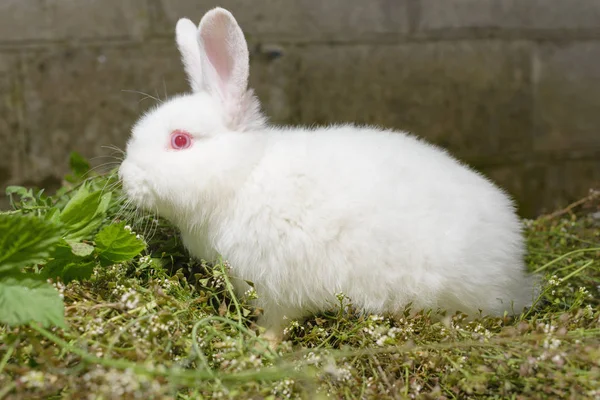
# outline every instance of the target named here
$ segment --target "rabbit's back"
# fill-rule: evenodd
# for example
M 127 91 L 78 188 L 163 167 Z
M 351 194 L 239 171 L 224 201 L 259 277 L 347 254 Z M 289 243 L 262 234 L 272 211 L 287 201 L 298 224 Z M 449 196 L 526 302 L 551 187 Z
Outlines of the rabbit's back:
M 511 300 L 518 312 L 531 298 L 530 284 L 523 272 L 523 245 L 519 223 L 509 198 L 486 179 L 456 161 L 441 150 L 405 134 L 344 126 L 329 129 L 273 131 L 268 134 L 264 156 L 250 175 L 213 233 L 215 248 L 232 263 L 234 275 L 256 283 L 263 302 L 281 304 L 293 318 L 294 312 L 322 310 L 335 301 L 334 293 L 343 292 L 358 306 L 373 312 L 398 312 L 410 301 L 417 307 L 439 307 L 472 311 L 480 308 L 489 313 L 499 313 L 509 309 Z

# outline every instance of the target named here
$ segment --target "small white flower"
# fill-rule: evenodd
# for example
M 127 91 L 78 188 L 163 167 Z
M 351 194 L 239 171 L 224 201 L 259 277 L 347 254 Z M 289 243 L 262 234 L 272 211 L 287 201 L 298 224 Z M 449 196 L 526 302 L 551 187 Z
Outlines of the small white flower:
M 146 263 L 150 262 L 151 258 L 149 255 L 145 255 L 147 256 L 143 256 L 139 258 L 139 262 L 142 263 Z
M 584 314 L 587 318 L 591 318 L 593 316 L 594 312 L 594 311 L 593 307 L 589 304 L 588 303 L 584 309 Z
M 555 354 L 557 355 L 554 355 L 551 359 L 554 363 L 559 364 L 561 363 L 563 359 L 562 358 L 560 354 Z
M 36 388 L 40 388 L 44 386 L 44 373 L 40 371 L 30 371 L 20 378 L 21 383 L 24 383 L 28 387 Z
M 388 336 L 387 335 L 383 335 L 375 341 L 378 346 L 384 346 L 386 341 L 388 338 Z
M 122 303 L 124 303 L 125 307 L 130 310 L 136 308 L 139 302 L 139 298 L 138 293 L 131 289 L 125 293 L 121 296 L 120 301 Z
M 558 278 L 557 275 L 553 275 L 548 281 L 548 284 L 552 286 L 558 286 L 562 282 L 562 278 Z
M 556 327 L 551 324 L 545 324 L 544 327 L 544 333 L 549 334 L 553 333 L 556 329 Z
M 257 299 L 258 297 L 257 293 L 254 287 L 250 287 L 244 294 L 246 298 L 250 300 Z

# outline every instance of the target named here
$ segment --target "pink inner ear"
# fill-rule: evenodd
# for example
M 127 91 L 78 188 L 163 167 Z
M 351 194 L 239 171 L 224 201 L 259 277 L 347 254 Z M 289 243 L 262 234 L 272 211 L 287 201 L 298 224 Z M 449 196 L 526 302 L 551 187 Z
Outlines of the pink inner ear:
M 226 88 L 227 84 L 230 80 L 234 65 L 234 59 L 231 53 L 232 41 L 232 37 L 235 32 L 230 32 L 230 23 L 226 15 L 216 15 L 205 28 L 201 34 L 203 39 L 205 54 L 214 68 L 219 80 L 219 88 L 223 94 L 227 94 Z

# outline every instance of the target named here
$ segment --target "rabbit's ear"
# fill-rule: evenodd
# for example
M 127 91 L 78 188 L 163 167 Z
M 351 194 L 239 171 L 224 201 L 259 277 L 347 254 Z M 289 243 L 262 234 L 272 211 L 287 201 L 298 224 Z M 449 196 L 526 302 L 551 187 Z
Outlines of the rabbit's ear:
M 193 22 L 186 18 L 182 18 L 177 22 L 176 29 L 176 40 L 181 56 L 185 71 L 188 77 L 189 83 L 194 93 L 204 89 L 203 80 L 203 76 L 201 54 L 198 33 L 198 29 Z
M 200 23 L 198 31 L 202 65 L 204 89 L 214 96 L 218 96 L 225 104 L 237 103 L 242 100 L 247 90 L 249 70 L 249 53 L 244 34 L 232 14 L 227 10 L 220 8 L 215 8 L 205 14 Z

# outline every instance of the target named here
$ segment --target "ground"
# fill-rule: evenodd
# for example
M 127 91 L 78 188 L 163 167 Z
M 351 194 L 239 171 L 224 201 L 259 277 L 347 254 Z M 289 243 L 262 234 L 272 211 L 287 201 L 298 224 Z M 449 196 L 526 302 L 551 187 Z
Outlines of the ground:
M 109 208 L 96 230 L 124 219 L 125 228 L 147 243 L 147 248 L 131 260 L 111 263 L 103 253 L 91 264 L 89 279 L 74 279 L 64 284 L 58 279 L 51 281 L 64 299 L 65 329 L 36 323 L 0 325 L 0 399 L 63 399 L 96 398 L 100 399 L 299 398 L 391 398 L 547 398 L 600 399 L 600 196 L 593 194 L 569 208 L 525 223 L 528 246 L 527 267 L 544 275 L 544 291 L 532 308 L 516 318 L 486 318 L 468 321 L 461 314 L 436 317 L 437 310 L 426 310 L 394 320 L 384 315 L 359 315 L 344 294 L 339 294 L 340 309 L 302 321 L 290 321 L 286 340 L 275 352 L 268 349 L 254 322 L 260 311 L 233 295 L 224 260 L 209 264 L 190 260 L 171 226 L 150 216 L 121 214 L 119 196 L 112 196 L 115 207 Z M 73 191 L 67 187 L 43 206 L 62 208 Z M 118 189 L 105 182 L 96 185 L 102 192 L 118 194 Z M 81 239 L 81 243 L 101 248 L 100 238 L 94 240 Z

